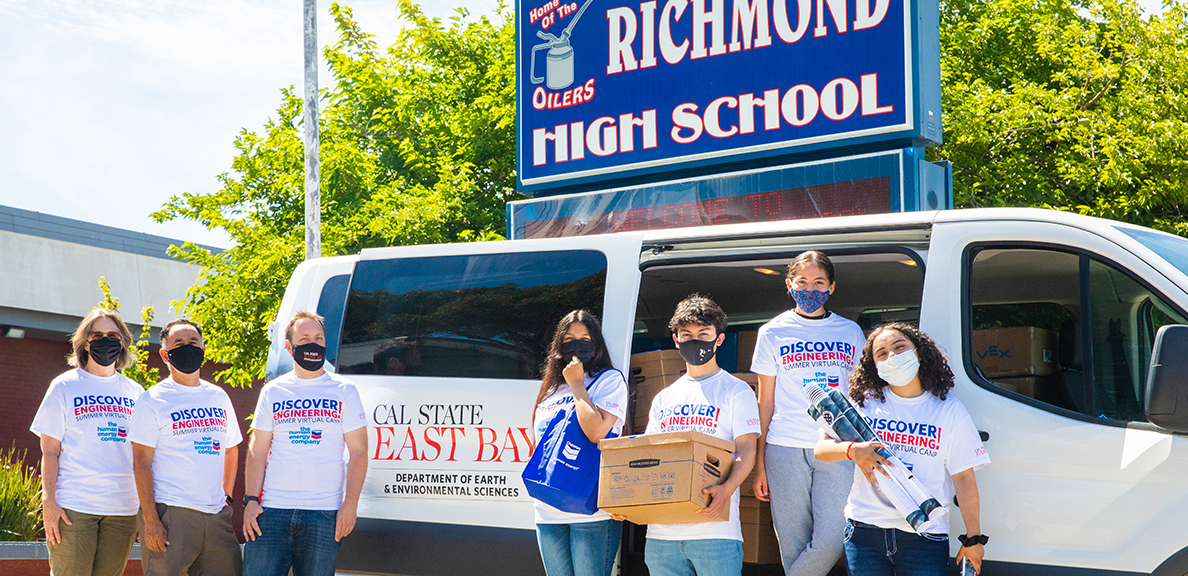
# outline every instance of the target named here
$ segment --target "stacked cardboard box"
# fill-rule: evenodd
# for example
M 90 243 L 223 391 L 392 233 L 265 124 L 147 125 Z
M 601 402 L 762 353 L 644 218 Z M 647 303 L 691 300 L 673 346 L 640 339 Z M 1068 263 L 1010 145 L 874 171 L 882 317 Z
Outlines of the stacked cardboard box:
M 740 373 L 745 373 L 750 371 L 751 363 L 755 346 L 757 341 L 757 331 L 741 331 L 737 333 L 737 364 L 736 370 Z
M 633 406 L 632 431 L 637 434 L 641 433 L 646 429 L 651 403 L 656 394 L 684 374 L 686 365 L 677 350 L 659 350 L 631 355 L 631 380 L 629 384 L 634 398 Z
M 772 564 L 777 564 L 781 562 L 779 544 L 774 529 L 770 503 L 753 498 L 744 496 L 740 501 L 740 521 L 743 534 L 743 561 L 747 563 Z
M 974 331 L 972 340 L 975 363 L 984 375 L 1002 387 L 1038 399 L 1043 393 L 1047 377 L 1058 370 L 1057 353 L 1057 333 L 1034 327 L 1012 327 Z
M 702 493 L 703 488 L 719 484 L 728 477 L 732 466 L 733 442 L 695 431 L 684 431 L 600 440 L 601 462 L 599 485 L 599 508 L 625 517 L 634 524 L 707 522 L 729 520 L 729 507 L 717 518 L 707 518 L 696 513 L 708 504 L 708 496 Z

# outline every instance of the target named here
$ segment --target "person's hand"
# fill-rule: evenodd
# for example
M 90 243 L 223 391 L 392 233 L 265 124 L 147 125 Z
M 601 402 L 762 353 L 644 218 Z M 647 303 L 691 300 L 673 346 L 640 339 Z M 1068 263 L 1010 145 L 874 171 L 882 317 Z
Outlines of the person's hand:
M 576 390 L 579 386 L 584 389 L 584 366 L 575 355 L 563 370 L 562 375 L 571 388 Z
M 335 528 L 335 542 L 340 541 L 352 532 L 357 520 L 357 509 L 356 505 L 344 504 L 337 513 Z
M 876 441 L 868 442 L 852 443 L 849 449 L 849 457 L 870 483 L 875 484 L 875 478 L 873 474 L 876 470 L 886 477 L 890 477 L 884 466 L 890 466 L 890 462 L 876 453 L 876 448 L 884 446 Z
M 42 504 L 44 525 L 48 544 L 61 544 L 61 534 L 59 526 L 59 519 L 68 525 L 72 525 L 72 523 L 62 508 L 56 504 L 55 500 L 43 500 Z
M 702 489 L 702 493 L 710 496 L 710 502 L 706 507 L 698 511 L 700 515 L 711 518 L 718 518 L 730 501 L 732 493 L 724 484 L 720 484 Z
M 169 542 L 167 540 L 167 531 L 160 519 L 153 513 L 148 514 L 144 514 L 144 520 L 145 532 L 142 536 L 142 543 L 150 550 L 155 552 L 164 553 Z
M 621 521 L 619 522 L 625 521 L 628 519 L 624 516 L 617 514 L 608 512 L 609 515 L 612 520 Z
M 753 485 L 755 496 L 758 500 L 770 502 L 770 495 L 765 468 L 756 464 L 756 475 Z
M 984 557 L 984 546 L 980 544 L 966 547 L 961 547 L 956 557 L 957 564 L 961 564 L 962 559 L 968 559 L 970 563 L 973 567 L 976 573 L 980 573 L 981 564 Z
M 257 517 L 264 511 L 259 503 L 254 501 L 249 501 L 245 506 L 243 516 L 243 533 L 246 541 L 254 541 L 256 537 L 262 535 L 262 531 L 257 522 Z

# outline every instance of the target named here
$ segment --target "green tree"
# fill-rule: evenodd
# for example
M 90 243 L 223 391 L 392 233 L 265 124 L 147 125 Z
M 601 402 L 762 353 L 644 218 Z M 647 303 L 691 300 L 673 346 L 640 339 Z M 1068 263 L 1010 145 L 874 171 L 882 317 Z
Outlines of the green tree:
M 340 39 L 324 52 L 335 86 L 322 92 L 320 109 L 323 256 L 353 254 L 367 247 L 502 239 L 505 202 L 515 197 L 514 30 L 509 9 L 501 3 L 495 17 L 472 19 L 464 10 L 447 22 L 426 17 L 410 0 L 400 0 L 400 10 L 409 24 L 392 46 L 381 52 L 373 37 L 360 29 L 348 8 L 334 3 L 331 8 Z M 266 327 L 275 317 L 288 279 L 304 256 L 302 102 L 291 87 L 282 91 L 282 104 L 261 135 L 244 129 L 235 140 L 237 153 L 217 192 L 175 196 L 154 217 L 159 223 L 182 217 L 228 232 L 236 246 L 217 254 L 190 243 L 171 249 L 172 254 L 204 268 L 198 282 L 175 307 L 203 325 L 210 359 L 232 366 L 216 376 L 234 386 L 247 386 L 263 376 L 268 344 Z
M 1144 225 L 1188 236 L 1185 212 L 1188 208 L 1188 11 L 1182 1 L 1166 5 L 1163 15 L 1144 16 L 1132 0 L 941 0 L 941 40 L 945 144 L 932 151 L 932 156 L 954 162 L 955 203 L 959 206 L 1034 206 L 1067 210 Z
M 155 316 L 153 306 L 143 308 L 141 317 L 142 323 L 139 337 L 131 344 L 136 353 L 137 362 L 121 371 L 123 375 L 142 385 L 146 389 L 160 381 L 159 369 L 148 367 L 148 360 L 151 342 L 151 323 Z M 107 309 L 118 313 L 120 309 L 119 299 L 113 296 L 108 282 L 105 277 L 100 277 L 99 284 L 103 294 L 103 299 L 97 307 Z

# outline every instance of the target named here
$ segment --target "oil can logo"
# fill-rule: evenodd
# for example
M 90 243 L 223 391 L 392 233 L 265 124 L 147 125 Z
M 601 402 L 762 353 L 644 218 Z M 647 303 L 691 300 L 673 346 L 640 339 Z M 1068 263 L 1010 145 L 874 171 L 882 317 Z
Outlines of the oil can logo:
M 562 450 L 562 454 L 565 458 L 569 460 L 573 460 L 577 458 L 580 453 L 581 448 L 567 441 Z
M 586 0 L 559 36 L 539 30 L 535 34 L 545 42 L 533 46 L 530 70 L 530 79 L 533 84 L 545 83 L 550 90 L 563 90 L 574 83 L 574 51 L 569 40 L 573 29 L 592 0 Z M 555 6 L 557 10 L 556 15 L 548 12 L 541 20 L 541 25 L 545 27 L 558 15 L 563 16 L 573 12 L 572 5 L 568 3 L 563 6 L 558 2 L 550 2 L 547 6 L 551 10 Z M 547 50 L 546 58 L 545 77 L 538 76 L 536 66 L 537 52 Z

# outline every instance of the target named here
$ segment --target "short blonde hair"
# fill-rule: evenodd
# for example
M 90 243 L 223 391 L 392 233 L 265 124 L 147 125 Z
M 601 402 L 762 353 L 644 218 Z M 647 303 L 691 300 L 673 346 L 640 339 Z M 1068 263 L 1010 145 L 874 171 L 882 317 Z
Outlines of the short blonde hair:
M 95 323 L 104 317 L 113 321 L 116 325 L 124 351 L 116 360 L 114 364 L 116 370 L 121 370 L 136 363 L 138 359 L 132 345 L 132 335 L 127 325 L 115 311 L 102 308 L 95 308 L 80 323 L 71 338 L 72 349 L 70 354 L 66 358 L 69 365 L 76 368 L 82 368 L 86 366 L 90 358 L 85 346 L 89 343 L 90 334 Z
M 291 342 L 295 325 L 299 320 L 308 319 L 315 320 L 322 328 L 324 334 L 325 336 L 325 326 L 323 317 L 313 312 L 307 311 L 299 311 L 292 316 L 285 330 L 285 340 Z

